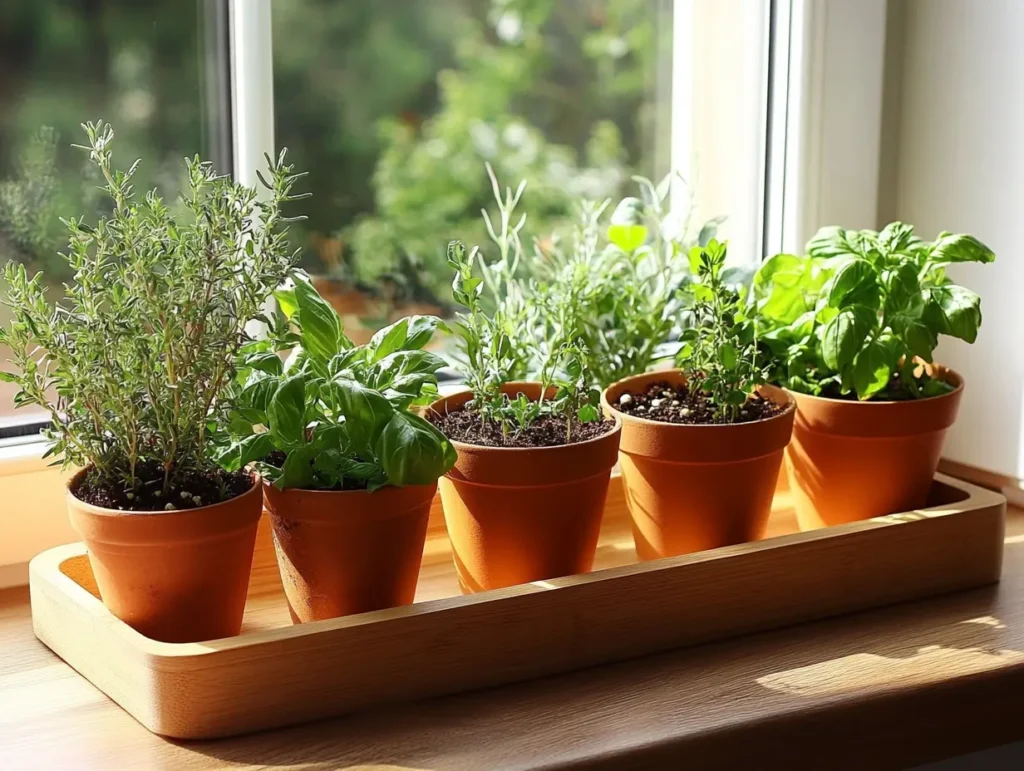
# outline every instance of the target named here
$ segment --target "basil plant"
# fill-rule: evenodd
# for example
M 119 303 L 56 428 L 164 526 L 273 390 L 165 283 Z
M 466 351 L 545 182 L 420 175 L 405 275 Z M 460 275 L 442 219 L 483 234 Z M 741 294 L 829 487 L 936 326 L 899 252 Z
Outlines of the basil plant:
M 835 397 L 853 395 L 859 399 L 911 399 L 947 393 L 952 386 L 923 372 L 920 361 L 931 363 L 940 335 L 949 335 L 973 344 L 982 321 L 979 296 L 952 281 L 946 273 L 947 265 L 966 262 L 991 263 L 995 257 L 991 250 L 971 235 L 942 233 L 932 242 L 915 236 L 911 225 L 894 222 L 880 232 L 829 227 L 819 231 L 807 245 L 807 256 L 779 254 L 764 262 L 753 279 L 753 293 L 757 306 L 759 340 L 773 353 L 771 381 L 798 392 Z
M 437 371 L 447 363 L 437 355 L 423 349 L 441 323 L 436 317 L 408 316 L 377 332 L 367 345 L 355 346 L 344 333 L 339 315 L 306 280 L 298 280 L 294 288 L 276 292 L 280 313 L 272 319 L 269 338 L 250 343 L 242 349 L 234 388 L 228 440 L 219 460 L 229 471 L 253 463 L 259 472 L 277 487 L 329 490 L 375 490 L 387 486 L 431 484 L 453 466 L 456 458 L 453 446 L 437 429 L 409 408 L 433 402 L 437 395 Z M 291 350 L 283 364 L 278 352 Z

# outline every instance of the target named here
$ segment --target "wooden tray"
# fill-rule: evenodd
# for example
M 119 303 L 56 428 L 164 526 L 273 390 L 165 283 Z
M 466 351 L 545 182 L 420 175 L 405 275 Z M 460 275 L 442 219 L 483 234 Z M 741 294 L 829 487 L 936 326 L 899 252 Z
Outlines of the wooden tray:
M 37 637 L 154 733 L 179 738 L 219 737 L 332 716 L 388 702 L 429 697 L 531 678 L 741 634 L 995 582 L 1001 569 L 1005 500 L 999 495 L 939 474 L 934 484 L 929 508 L 809 533 L 798 533 L 785 491 L 778 493 L 767 540 L 647 563 L 636 563 L 621 484 L 613 477 L 594 572 L 463 597 L 458 591 L 439 503 L 435 500 L 416 605 L 297 626 L 290 623 L 265 522 L 261 524 L 242 634 L 238 637 L 193 644 L 168 644 L 147 639 L 110 615 L 99 600 L 82 543 L 44 551 L 30 563 L 32 620 Z

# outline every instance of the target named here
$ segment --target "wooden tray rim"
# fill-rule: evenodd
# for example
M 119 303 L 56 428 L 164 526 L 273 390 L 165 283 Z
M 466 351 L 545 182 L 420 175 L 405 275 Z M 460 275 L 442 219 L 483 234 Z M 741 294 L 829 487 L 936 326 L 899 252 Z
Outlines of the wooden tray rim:
M 500 602 L 518 597 L 650 572 L 670 570 L 713 560 L 737 558 L 750 553 L 775 550 L 908 523 L 917 520 L 938 518 L 978 509 L 1005 504 L 1005 498 L 1000 494 L 943 474 L 936 474 L 934 480 L 967 494 L 967 498 L 959 501 L 806 532 L 800 532 L 684 555 L 605 569 L 479 593 L 425 601 L 411 605 L 304 624 L 292 625 L 215 640 L 192 643 L 167 643 L 150 639 L 113 617 L 100 600 L 61 571 L 59 566 L 67 560 L 87 554 L 84 542 L 71 543 L 44 551 L 30 561 L 30 584 L 48 584 L 55 590 L 68 595 L 90 617 L 113 621 L 114 633 L 136 653 L 148 659 L 172 659 L 205 657 L 225 651 L 378 623 L 393 622 L 412 616 L 435 613 L 456 612 L 461 608 L 482 603 Z

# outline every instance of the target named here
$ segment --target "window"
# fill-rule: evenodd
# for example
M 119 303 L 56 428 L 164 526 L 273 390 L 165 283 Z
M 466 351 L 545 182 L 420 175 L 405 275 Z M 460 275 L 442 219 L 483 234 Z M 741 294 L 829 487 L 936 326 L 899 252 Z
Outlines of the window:
M 79 123 L 102 118 L 115 126 L 117 162 L 126 166 L 139 157 L 143 158 L 135 189 L 144 191 L 158 185 L 168 201 L 174 198 L 184 155 L 200 153 L 226 172 L 230 170 L 230 136 L 226 110 L 226 4 L 212 1 L 182 4 L 173 0 L 158 0 L 142 4 L 126 0 L 95 0 L 75 3 L 52 0 L 5 0 L 0 9 L 0 265 L 16 260 L 33 272 L 41 270 L 56 294 L 70 277 L 59 255 L 67 241 L 59 217 L 81 216 L 93 220 L 103 205 L 83 151 L 70 147 L 84 139 Z M 14 411 L 12 386 L 0 382 L 0 438 L 20 424 L 23 431 L 38 431 L 39 412 Z M 0 308 L 0 323 L 8 323 L 6 311 Z M 0 362 L 8 356 L 0 349 Z
M 410 3 L 405 0 L 273 0 L 271 11 L 275 144 L 289 147 L 299 168 L 309 170 L 308 187 L 314 196 L 302 206 L 309 218 L 297 232 L 305 269 L 344 317 L 350 337 L 366 340 L 376 326 L 410 312 L 448 313 L 451 276 L 443 253 L 452 237 L 483 245 L 487 239 L 479 210 L 492 204 L 484 163 L 491 162 L 502 185 L 528 181 L 524 202 L 528 234 L 541 238 L 573 215 L 573 202 L 581 196 L 597 200 L 636 194 L 633 174 L 659 179 L 673 169 L 687 177 L 699 219 L 725 215 L 735 254 L 750 262 L 759 248 L 765 126 L 768 4 L 741 0 L 456 0 Z

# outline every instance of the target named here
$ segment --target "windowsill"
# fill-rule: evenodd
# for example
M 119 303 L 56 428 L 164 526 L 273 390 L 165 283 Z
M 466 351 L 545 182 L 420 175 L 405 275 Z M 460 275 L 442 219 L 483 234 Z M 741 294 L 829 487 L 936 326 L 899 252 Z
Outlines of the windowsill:
M 1024 685 L 1024 511 L 1009 510 L 1003 580 L 1000 585 L 696 647 L 576 673 L 269 732 L 215 741 L 176 743 L 152 735 L 33 638 L 26 588 L 0 591 L 0 644 L 7 655 L 0 662 L 0 712 L 11 737 L 0 752 L 11 767 L 127 767 L 140 762 L 148 767 L 243 768 L 282 765 L 325 768 L 383 767 L 408 769 L 465 768 L 754 768 L 761 767 L 904 768 L 1023 739 L 1024 727 L 1013 708 Z

